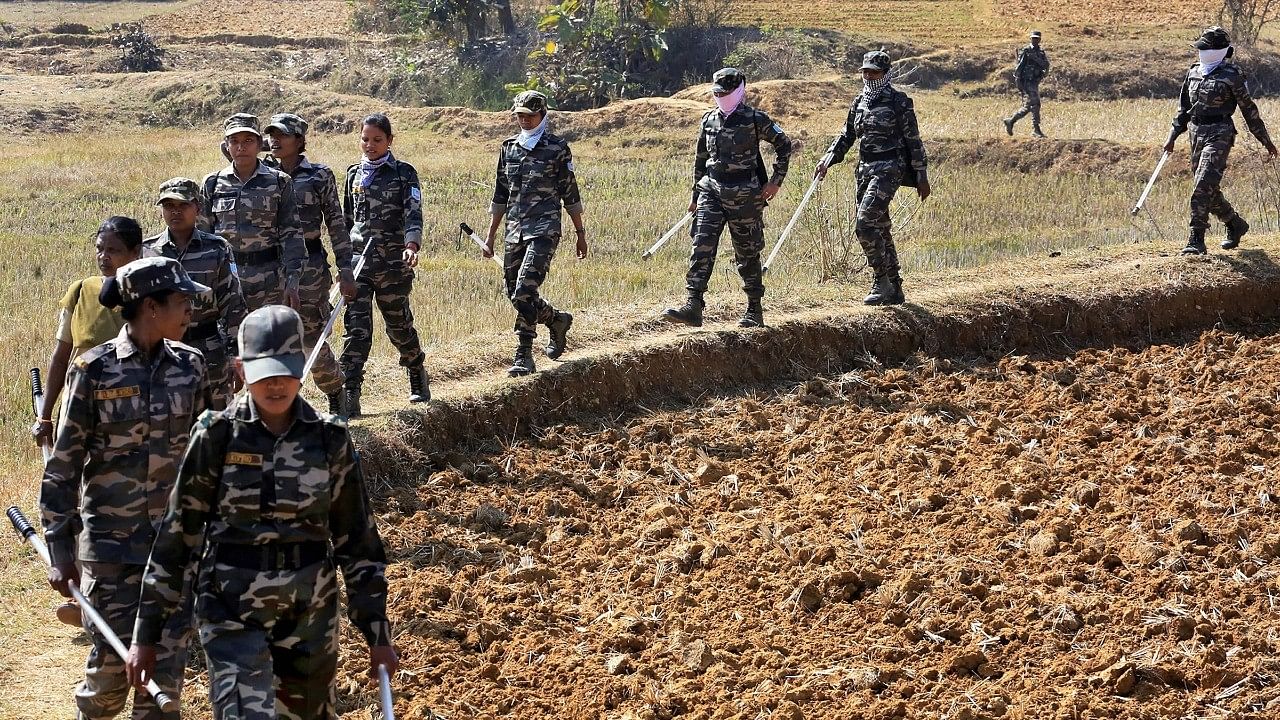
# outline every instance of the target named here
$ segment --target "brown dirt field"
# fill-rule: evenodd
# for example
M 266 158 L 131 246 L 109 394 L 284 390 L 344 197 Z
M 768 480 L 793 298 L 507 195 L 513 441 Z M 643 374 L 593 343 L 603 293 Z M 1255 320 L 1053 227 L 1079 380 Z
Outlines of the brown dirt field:
M 343 35 L 350 32 L 351 4 L 344 0 L 202 0 L 193 7 L 185 8 L 178 12 L 150 17 L 144 21 L 144 27 L 150 32 L 159 36 L 186 37 L 199 37 L 213 35 L 271 36 L 301 38 Z
M 1213 19 L 1218 5 L 1207 0 L 1190 0 L 1119 2 L 1112 0 L 1079 0 L 1068 4 L 1051 0 L 1005 0 L 992 5 L 993 13 L 1003 19 L 1027 24 L 1027 30 L 1044 27 L 1051 24 L 1063 26 L 1063 30 L 1068 32 L 1091 28 L 1093 33 L 1105 32 L 1118 27 L 1156 27 L 1205 25 Z

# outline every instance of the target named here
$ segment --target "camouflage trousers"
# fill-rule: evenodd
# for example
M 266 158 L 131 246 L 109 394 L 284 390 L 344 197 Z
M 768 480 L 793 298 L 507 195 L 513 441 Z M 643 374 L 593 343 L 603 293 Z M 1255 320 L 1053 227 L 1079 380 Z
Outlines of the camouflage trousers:
M 388 265 L 372 257 L 366 264 L 357 280 L 357 297 L 347 305 L 344 317 L 343 351 L 341 355 L 341 368 L 348 386 L 358 387 L 363 383 L 365 365 L 372 347 L 372 307 L 375 302 L 383 318 L 387 335 L 399 352 L 401 367 L 414 367 L 422 364 L 425 359 L 410 306 L 410 297 L 414 277 L 413 270 L 398 262 Z
M 116 635 L 126 643 L 132 635 L 142 589 L 143 565 L 121 564 L 83 561 L 82 566 L 82 592 Z M 90 635 L 92 646 L 86 663 L 85 678 L 76 689 L 77 720 L 105 720 L 116 717 L 123 709 L 131 689 L 126 679 L 124 662 L 110 646 L 102 633 L 89 625 L 88 615 L 84 614 L 84 628 Z M 161 688 L 177 699 L 182 688 L 188 645 L 191 637 L 190 604 L 184 600 L 184 608 L 175 613 L 156 648 L 157 656 L 155 679 Z M 132 718 L 136 720 L 179 720 L 179 711 L 162 712 L 148 693 L 138 690 L 134 695 Z
M 691 230 L 692 244 L 689 270 L 686 277 L 686 287 L 691 296 L 701 297 L 706 291 L 714 266 L 722 232 L 727 224 L 735 255 L 734 260 L 746 294 L 751 299 L 763 298 L 764 290 L 760 253 L 764 250 L 764 231 L 763 212 L 766 205 L 756 184 L 736 186 L 722 186 L 718 194 L 703 188 L 699 190 L 695 220 Z
M 1234 132 L 1207 132 L 1194 128 L 1191 135 L 1191 164 L 1193 175 L 1193 184 L 1190 200 L 1190 227 L 1207 229 L 1209 225 L 1209 215 L 1213 214 L 1225 223 L 1236 217 L 1236 211 L 1223 195 L 1221 185 L 1235 137 Z
M 246 265 L 238 265 L 237 269 L 246 306 L 246 314 L 267 305 L 284 303 L 284 276 L 282 268 L 278 262 L 271 262 L 262 264 Z
M 1023 83 L 1019 82 L 1018 88 L 1023 100 L 1023 105 L 1011 118 L 1011 122 L 1015 123 L 1020 119 L 1028 114 L 1032 116 L 1033 125 L 1038 128 L 1041 121 L 1041 102 L 1038 83 Z
M 895 244 L 892 238 L 892 221 L 890 213 L 890 205 L 901 183 L 904 168 L 895 159 L 868 163 L 860 161 L 855 172 L 858 206 L 855 228 L 857 238 L 876 277 L 898 278 L 900 273 L 899 262 Z
M 540 295 L 540 287 L 545 280 L 560 240 L 560 236 L 521 236 L 513 234 L 505 241 L 504 256 L 504 278 L 507 295 L 516 311 L 514 330 L 518 336 L 532 338 L 537 336 L 536 325 L 549 323 L 555 316 L 556 309 Z
M 213 336 L 202 339 L 183 340 L 188 344 L 200 351 L 206 362 L 206 374 L 210 387 L 214 409 L 224 409 L 232 395 L 232 371 L 225 336 L 220 332 Z
M 202 566 L 196 609 L 197 623 L 209 670 L 210 698 L 215 720 L 328 720 L 336 718 L 334 681 L 337 667 L 338 593 L 336 573 L 331 559 L 292 571 L 261 571 L 214 563 L 212 552 Z
M 312 350 L 333 309 L 329 299 L 332 282 L 329 266 L 322 253 L 307 259 L 304 263 L 299 287 L 300 307 L 299 313 L 304 323 L 305 349 L 308 355 Z M 329 344 L 325 342 L 320 349 L 312 370 L 312 376 L 318 388 L 327 395 L 341 390 L 344 378 Z

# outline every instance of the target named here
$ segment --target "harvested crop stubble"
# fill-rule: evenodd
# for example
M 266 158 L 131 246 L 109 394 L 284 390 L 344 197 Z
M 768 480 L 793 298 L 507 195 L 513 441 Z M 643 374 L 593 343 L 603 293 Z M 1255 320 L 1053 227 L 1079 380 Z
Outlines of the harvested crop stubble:
M 1168 718 L 1275 710 L 1279 623 L 1272 608 L 1280 543 L 1274 486 L 1280 443 L 1271 431 L 1280 410 L 1278 338 L 1211 331 L 1178 345 L 1088 350 L 1064 357 L 1005 357 L 996 362 L 922 359 L 909 368 L 867 368 L 767 395 L 717 398 L 696 409 L 648 414 L 622 427 L 559 426 L 488 456 L 458 455 L 454 467 L 385 489 L 381 525 L 392 553 L 392 605 L 405 667 L 405 717 L 425 717 L 429 708 L 451 717 L 671 718 L 874 718 L 903 717 Z M 348 657 L 343 672 L 356 678 L 362 659 Z

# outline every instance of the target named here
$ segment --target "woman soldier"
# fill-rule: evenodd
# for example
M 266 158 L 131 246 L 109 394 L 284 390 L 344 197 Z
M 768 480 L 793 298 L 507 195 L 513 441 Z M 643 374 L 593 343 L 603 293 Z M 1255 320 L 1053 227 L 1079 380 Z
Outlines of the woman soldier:
M 745 103 L 746 84 L 744 74 L 733 68 L 724 68 L 714 73 L 712 90 L 717 107 L 703 115 L 694 164 L 694 186 L 689 211 L 697 213 L 692 232 L 693 239 L 689 270 L 687 274 L 687 300 L 681 307 L 667 309 L 663 315 L 666 320 L 701 327 L 704 305 L 704 295 L 711 276 L 722 231 L 728 226 L 734 249 L 736 263 L 748 300 L 746 311 L 738 324 L 742 327 L 760 327 L 764 324 L 761 300 L 764 293 L 760 255 L 764 247 L 763 212 L 766 205 L 778 192 L 788 170 L 792 143 L 781 127 L 762 111 L 752 108 Z M 767 175 L 759 149 L 762 140 L 774 145 L 775 159 L 771 176 Z
M 507 374 L 514 377 L 531 374 L 536 371 L 531 349 L 538 323 L 548 326 L 549 340 L 545 350 L 547 357 L 557 359 L 563 354 L 573 317 L 570 313 L 557 310 L 538 294 L 561 239 L 561 204 L 569 214 L 575 227 L 577 258 L 585 259 L 588 249 L 583 219 L 583 206 L 575 176 L 571 151 L 568 142 L 547 130 L 548 99 L 538 91 L 524 91 L 514 98 L 512 111 L 521 130 L 503 142 L 498 159 L 495 190 L 490 208 L 492 217 L 484 254 L 492 258 L 498 228 L 506 218 L 504 259 L 506 291 L 516 311 L 515 331 L 519 339 L 513 363 Z
M 871 291 L 863 302 L 868 305 L 896 305 L 904 302 L 898 257 L 891 233 L 890 203 L 901 185 L 915 186 L 922 203 L 931 193 L 927 173 L 927 160 L 911 98 L 890 84 L 891 57 L 882 50 L 865 53 L 861 67 L 864 88 L 851 105 L 845 126 L 815 170 L 815 177 L 824 177 L 829 167 L 842 161 L 854 142 L 860 139 L 859 161 L 855 172 L 858 204 L 855 232 L 874 274 Z
M 190 277 L 212 290 L 194 296 L 192 321 L 181 340 L 201 351 L 205 359 L 213 409 L 224 408 L 229 397 L 237 388 L 230 371 L 229 360 L 235 356 L 234 339 L 246 312 L 240 281 L 235 272 L 232 250 L 223 238 L 197 229 L 196 223 L 199 207 L 199 189 L 194 180 L 177 176 L 160 185 L 157 203 L 166 230 L 144 241 L 144 256 L 169 257 L 180 262 Z
M 341 294 L 348 301 L 355 299 L 356 289 L 352 268 L 352 247 L 337 189 L 335 175 L 327 165 L 311 162 L 305 155 L 308 123 L 297 114 L 281 113 L 272 116 L 265 129 L 271 150 L 270 162 L 291 177 L 297 211 L 307 253 L 303 266 L 299 290 L 301 303 L 297 310 L 303 319 L 306 335 L 304 344 L 310 352 L 319 341 L 322 345 L 312 369 L 312 376 L 320 390 L 327 396 L 329 413 L 342 414 L 342 394 L 344 378 L 332 351 L 319 337 L 333 309 L 329 301 L 331 278 L 328 257 L 321 241 L 322 227 L 327 227 Z
M 251 311 L 267 304 L 284 302 L 296 308 L 304 253 L 304 244 L 296 212 L 291 180 L 288 175 L 261 162 L 258 157 L 263 145 L 257 117 L 239 112 L 225 121 L 223 150 L 232 163 L 222 170 L 208 175 L 203 181 L 199 222 L 201 229 L 224 238 L 232 247 L 247 309 Z
M 156 667 L 156 646 L 180 601 L 183 581 L 195 559 L 197 627 L 207 657 L 214 717 L 242 720 L 312 720 L 335 718 L 335 680 L 337 661 L 338 597 L 335 564 L 341 567 L 347 588 L 349 617 L 370 644 L 371 675 L 382 664 L 393 674 L 398 664 L 386 615 L 385 552 L 370 511 L 358 461 L 344 421 L 318 413 L 299 396 L 304 363 L 303 324 L 297 312 L 282 306 L 269 306 L 252 312 L 241 326 L 237 367 L 248 391 L 224 411 L 206 413 L 196 425 L 149 562 L 128 665 L 130 680 L 143 685 Z M 192 555 L 204 537 L 208 545 L 202 556 Z
M 394 139 L 389 119 L 384 114 L 372 114 L 363 119 L 360 143 L 364 159 L 346 170 L 343 212 L 355 246 L 362 249 L 365 263 L 357 280 L 355 298 L 350 301 L 344 315 L 344 348 L 340 359 L 345 380 L 345 410 L 351 418 L 361 414 L 360 401 L 364 370 L 372 345 L 372 305 L 375 301 L 384 320 L 387 335 L 400 353 L 400 365 L 408 370 L 411 403 L 430 401 L 429 378 L 424 366 L 425 356 L 413 323 L 410 298 L 422 237 L 421 192 L 416 168 L 395 158 L 390 150 Z
M 74 581 L 119 637 L 127 637 L 136 618 L 146 560 L 176 478 L 178 461 L 195 419 L 207 408 L 210 398 L 201 353 L 178 342 L 192 320 L 191 295 L 211 290 L 192 281 L 176 260 L 156 257 L 130 262 L 104 283 L 100 298 L 106 307 L 121 307 L 125 325 L 117 337 L 84 353 L 72 365 L 54 455 L 45 467 L 40 499 L 44 532 L 51 559 L 49 582 L 60 594 L 70 597 L 69 584 Z M 116 655 L 99 629 L 85 625 L 93 641 L 83 679 L 75 692 L 79 718 L 113 718 L 124 708 L 129 689 L 124 660 Z M 190 624 L 188 615 L 179 612 L 161 629 L 155 681 L 176 699 L 181 689 Z M 178 712 L 163 713 L 148 694 L 139 691 L 134 698 L 134 720 L 178 719 Z

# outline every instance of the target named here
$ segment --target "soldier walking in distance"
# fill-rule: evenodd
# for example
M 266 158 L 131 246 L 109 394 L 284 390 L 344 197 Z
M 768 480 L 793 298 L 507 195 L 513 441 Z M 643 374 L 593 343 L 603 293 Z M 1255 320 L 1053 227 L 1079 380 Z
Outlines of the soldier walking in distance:
M 205 177 L 202 187 L 202 201 L 199 223 L 201 229 L 224 238 L 233 249 L 244 298 L 249 311 L 267 304 L 284 302 L 296 307 L 304 253 L 304 244 L 297 216 L 291 180 L 288 175 L 261 162 L 257 156 L 263 147 L 257 117 L 239 112 L 224 122 L 224 149 L 232 164 Z
M 1044 50 L 1040 48 L 1042 35 L 1040 31 L 1031 31 L 1029 44 L 1018 51 L 1014 74 L 1015 85 L 1023 98 L 1023 105 L 1014 115 L 1002 121 L 1008 135 L 1012 135 L 1015 122 L 1031 113 L 1033 125 L 1032 135 L 1039 138 L 1046 137 L 1041 129 L 1041 103 L 1039 91 L 1039 85 L 1050 69 L 1050 62 Z
M 568 212 L 576 230 L 576 257 L 584 260 L 588 251 L 581 198 L 576 180 L 571 151 L 567 141 L 548 130 L 548 105 L 546 96 L 536 91 L 525 91 L 514 97 L 512 110 L 521 131 L 503 142 L 498 159 L 495 189 L 491 204 L 491 221 L 484 256 L 493 256 L 497 232 L 505 219 L 504 265 L 505 289 L 516 311 L 515 330 L 518 340 L 513 363 L 508 372 L 511 377 L 527 375 L 536 371 L 532 350 L 538 323 L 547 325 L 549 338 L 545 351 L 548 358 L 558 359 L 565 350 L 568 332 L 573 322 L 572 314 L 555 308 L 539 294 L 562 235 L 561 205 Z
M 385 551 L 372 517 L 360 467 L 344 420 L 316 412 L 299 394 L 304 363 L 303 324 L 297 312 L 278 304 L 253 311 L 240 327 L 238 369 L 248 390 L 224 411 L 205 413 L 195 426 L 148 563 L 128 663 L 129 680 L 141 686 L 156 668 L 156 646 L 179 604 L 184 577 L 194 571 L 197 625 L 208 664 L 213 717 L 241 720 L 325 720 L 336 718 L 335 683 L 338 655 L 338 567 L 346 583 L 348 615 L 370 646 L 370 675 L 382 664 L 393 674 L 399 666 L 386 613 Z M 203 537 L 209 545 L 203 555 L 195 552 Z
M 860 141 L 858 163 L 855 171 L 858 204 L 855 231 L 874 276 L 871 291 L 863 301 L 868 305 L 895 305 L 905 302 L 896 247 L 891 234 L 892 224 L 889 207 L 900 186 L 914 186 L 922 202 L 931 194 L 927 172 L 927 156 L 921 139 L 912 99 L 891 84 L 891 59 L 884 51 L 873 51 L 865 54 L 861 68 L 864 84 L 862 91 L 852 102 L 843 132 L 836 138 L 823 161 L 815 168 L 815 176 L 824 177 L 829 167 L 842 161 L 855 141 Z
M 307 351 L 311 352 L 332 310 L 329 300 L 331 281 L 329 259 L 321 240 L 322 227 L 327 227 L 334 263 L 338 270 L 339 290 L 349 303 L 356 298 L 356 291 L 352 263 L 352 249 L 334 174 L 328 166 L 310 161 L 305 154 L 308 123 L 296 114 L 283 113 L 272 116 L 265 130 L 271 149 L 270 162 L 291 176 L 297 211 L 307 253 L 299 286 L 300 304 L 298 310 L 304 321 Z M 326 342 L 321 348 L 312 369 L 312 375 L 318 387 L 327 396 L 329 413 L 342 414 L 342 394 L 344 378 L 333 353 Z
M 1222 28 L 1214 26 L 1205 30 L 1193 44 L 1198 53 L 1198 60 L 1188 71 L 1181 90 L 1178 110 L 1163 150 L 1172 153 L 1178 136 L 1191 127 L 1191 165 L 1193 173 L 1193 185 L 1190 201 L 1190 235 L 1182 254 L 1206 254 L 1205 233 L 1209 226 L 1209 214 L 1216 215 L 1227 227 L 1227 238 L 1220 244 L 1223 249 L 1235 249 L 1250 227 L 1222 194 L 1221 185 L 1230 152 L 1237 133 L 1232 117 L 1238 106 L 1249 130 L 1266 149 L 1273 160 L 1278 151 L 1270 138 L 1258 108 L 1250 94 L 1244 72 L 1230 60 L 1233 52 L 1229 36 Z
M 340 359 L 345 380 L 345 410 L 350 417 L 360 416 L 364 367 L 372 347 L 373 307 L 375 301 L 384 321 L 387 335 L 400 354 L 400 365 L 407 369 L 411 403 L 428 402 L 431 397 L 423 352 L 409 301 L 422 240 L 422 195 L 415 167 L 394 157 L 391 151 L 394 136 L 389 118 L 381 113 L 364 117 L 359 144 L 365 159 L 347 169 L 343 206 L 344 216 L 355 246 L 365 252 L 364 265 L 357 280 L 355 298 L 349 302 L 344 317 L 344 348 Z
M 689 270 L 686 277 L 687 300 L 680 307 L 667 309 L 662 315 L 667 320 L 696 327 L 702 324 L 704 297 L 713 269 L 722 231 L 727 225 L 733 245 L 735 262 L 748 300 L 746 311 L 737 325 L 744 327 L 764 326 L 762 302 L 764 290 L 760 255 L 764 247 L 763 210 L 778 192 L 788 170 L 793 145 L 781 127 L 764 112 L 746 105 L 746 77 L 735 68 L 723 68 L 713 75 L 712 92 L 717 106 L 703 116 L 695 154 L 693 196 L 688 210 L 696 213 L 692 233 L 693 239 Z M 771 175 L 767 174 L 759 149 L 762 141 L 774 146 L 775 160 Z
M 158 204 L 166 230 L 144 241 L 143 255 L 167 257 L 179 261 L 192 279 L 211 289 L 193 296 L 192 321 L 181 340 L 200 350 L 205 359 L 213 409 L 221 409 L 237 387 L 230 371 L 230 359 L 235 356 L 234 338 L 246 313 L 245 304 L 231 249 L 225 239 L 197 229 L 196 223 L 199 207 L 199 188 L 194 180 L 177 176 L 160 185 Z
M 176 260 L 154 257 L 129 262 L 104 282 L 100 297 L 106 307 L 121 307 L 125 325 L 117 336 L 76 358 L 68 377 L 64 407 L 52 459 L 46 464 L 39 498 L 51 565 L 48 581 L 62 596 L 71 597 L 69 583 L 74 582 L 118 637 L 128 637 L 136 617 L 147 556 L 160 525 L 193 422 L 209 405 L 209 389 L 205 379 L 205 361 L 197 350 L 179 342 L 192 318 L 191 295 L 210 292 L 210 288 L 193 282 Z M 117 655 L 98 628 L 84 625 L 93 642 L 75 698 L 78 720 L 104 720 L 118 716 L 130 693 L 124 659 Z M 188 603 L 174 613 L 154 636 L 159 647 L 155 680 L 175 700 L 180 693 L 191 626 Z M 177 720 L 179 712 L 162 712 L 148 693 L 138 691 L 133 698 L 133 720 Z

